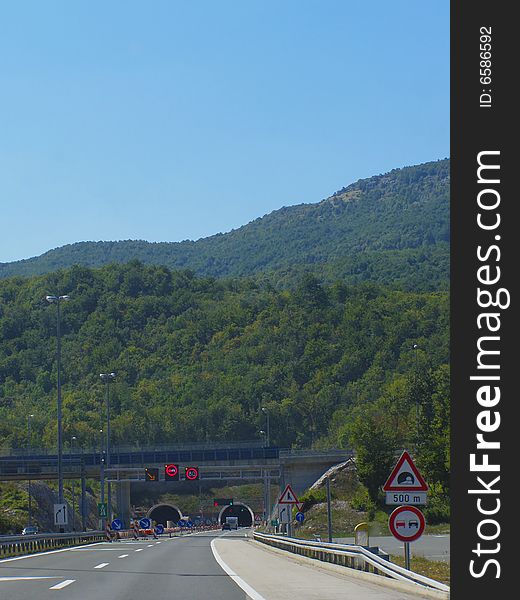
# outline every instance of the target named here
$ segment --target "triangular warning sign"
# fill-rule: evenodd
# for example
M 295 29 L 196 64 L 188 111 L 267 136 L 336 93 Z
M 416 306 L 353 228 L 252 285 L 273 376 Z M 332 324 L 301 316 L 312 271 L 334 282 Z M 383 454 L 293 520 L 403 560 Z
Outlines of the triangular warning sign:
M 289 484 L 288 484 L 279 499 L 277 504 L 299 504 L 299 501 L 294 492 Z
M 387 492 L 400 491 L 427 491 L 428 487 L 425 481 L 415 465 L 411 457 L 407 451 L 403 451 L 401 456 L 383 487 L 383 491 Z

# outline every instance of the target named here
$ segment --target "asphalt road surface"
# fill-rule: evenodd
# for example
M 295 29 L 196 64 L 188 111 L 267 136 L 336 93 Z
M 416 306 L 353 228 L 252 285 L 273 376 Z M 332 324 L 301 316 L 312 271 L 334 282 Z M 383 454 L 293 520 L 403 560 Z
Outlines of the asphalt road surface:
M 424 557 L 430 560 L 437 561 L 450 562 L 450 534 L 429 534 L 421 536 L 417 541 L 410 543 L 411 555 Z M 390 554 L 403 555 L 404 551 L 404 544 L 392 536 L 370 536 L 370 545 L 378 546 Z M 354 544 L 354 538 L 338 538 L 334 540 L 340 543 L 350 544 Z
M 96 544 L 57 552 L 25 557 L 21 559 L 0 561 L 0 600 L 37 600 L 56 599 L 56 595 L 72 600 L 161 600 L 165 599 L 220 600 L 243 600 L 247 596 L 222 569 L 215 560 L 210 545 L 211 535 L 194 534 L 175 538 L 163 537 L 159 540 L 122 540 L 118 542 Z
M 319 566 L 318 561 L 305 564 L 299 557 L 271 549 L 247 538 L 248 529 L 229 532 L 206 532 L 171 538 L 163 536 L 158 540 L 122 540 L 110 543 L 105 542 L 11 559 L 0 560 L 0 600 L 43 600 L 59 598 L 70 600 L 260 600 L 413 600 L 418 596 L 380 583 L 384 578 L 373 577 L 370 581 L 358 579 L 349 568 L 339 574 Z

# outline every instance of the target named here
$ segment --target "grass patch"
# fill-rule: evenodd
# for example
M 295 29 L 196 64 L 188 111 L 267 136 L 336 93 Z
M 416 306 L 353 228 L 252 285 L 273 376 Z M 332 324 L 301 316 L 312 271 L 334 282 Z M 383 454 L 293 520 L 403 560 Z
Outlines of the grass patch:
M 410 565 L 413 572 L 420 574 L 447 585 L 450 585 L 450 564 L 446 562 L 429 560 L 423 557 L 418 557 L 412 556 Z M 404 557 L 401 555 L 390 555 L 390 558 L 393 563 L 403 567 L 405 566 Z

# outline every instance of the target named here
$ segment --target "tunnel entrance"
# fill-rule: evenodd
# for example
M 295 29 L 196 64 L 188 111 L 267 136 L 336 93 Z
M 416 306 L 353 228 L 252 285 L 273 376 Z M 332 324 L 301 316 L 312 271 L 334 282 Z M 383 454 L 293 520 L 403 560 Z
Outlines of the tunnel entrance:
M 221 524 L 225 523 L 226 517 L 231 516 L 238 516 L 238 523 L 239 527 L 248 527 L 252 526 L 254 519 L 254 515 L 250 507 L 242 503 L 234 503 L 233 505 L 227 506 L 220 511 L 219 518 L 219 523 Z
M 167 504 L 159 504 L 154 506 L 148 511 L 147 516 L 154 521 L 161 524 L 165 526 L 167 525 L 167 521 L 172 521 L 176 524 L 182 518 L 182 514 L 179 508 L 173 505 Z

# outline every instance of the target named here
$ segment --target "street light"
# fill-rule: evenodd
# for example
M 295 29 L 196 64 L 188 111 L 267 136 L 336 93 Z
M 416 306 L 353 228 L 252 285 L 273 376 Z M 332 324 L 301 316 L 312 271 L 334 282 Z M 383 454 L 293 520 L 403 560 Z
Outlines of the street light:
M 326 486 L 327 508 L 327 512 L 328 534 L 328 542 L 332 544 L 332 517 L 331 502 L 330 479 L 330 474 L 326 479 Z
M 56 304 L 57 310 L 57 413 L 58 445 L 58 503 L 62 504 L 64 499 L 63 488 L 63 467 L 62 462 L 63 458 L 62 437 L 62 412 L 61 389 L 61 342 L 60 319 L 60 305 L 61 301 L 67 301 L 71 298 L 67 295 L 54 296 L 56 295 L 48 295 L 44 298 L 51 304 Z
M 73 478 L 72 481 L 72 530 L 75 531 L 75 478 Z M 74 443 L 77 439 L 76 436 L 72 436 L 70 445 L 71 463 L 71 467 L 72 465 L 72 455 L 74 452 Z
M 31 487 L 31 481 L 29 478 L 28 483 L 28 525 L 31 526 L 32 524 L 32 510 Z M 27 415 L 27 457 L 30 453 L 31 443 L 31 426 L 30 428 L 31 419 L 35 416 L 32 414 Z
M 99 429 L 100 437 L 100 468 L 101 474 L 100 472 L 101 495 L 101 505 L 104 505 L 105 497 L 105 483 L 104 472 L 105 458 L 103 455 L 104 452 L 103 447 L 103 429 Z M 102 525 L 101 529 L 105 530 L 105 518 L 101 516 Z
M 268 492 L 269 487 L 268 478 L 266 468 L 263 471 L 263 493 L 264 497 L 263 501 L 264 507 L 264 519 L 266 523 L 269 518 L 270 508 L 270 503 L 268 495 L 269 491 Z M 264 449 L 266 445 L 265 440 L 266 431 L 260 430 L 259 433 L 264 439 Z
M 105 383 L 106 387 L 106 425 L 107 429 L 106 434 L 106 467 L 110 469 L 110 414 L 109 391 L 109 384 L 116 376 L 114 372 L 109 373 L 101 373 L 100 376 L 101 380 Z M 109 481 L 107 484 L 107 491 L 108 511 L 111 511 L 111 485 Z
M 267 440 L 267 445 L 269 448 L 270 444 L 270 423 L 269 412 L 267 408 L 266 407 L 262 407 L 261 409 L 264 414 L 266 415 L 267 425 L 267 434 L 266 432 Z
M 413 344 L 414 356 L 414 372 L 415 390 L 416 416 L 416 445 L 418 445 L 420 432 L 419 429 L 419 418 L 420 414 L 419 405 L 418 380 L 417 357 L 417 349 L 419 348 L 418 344 Z

